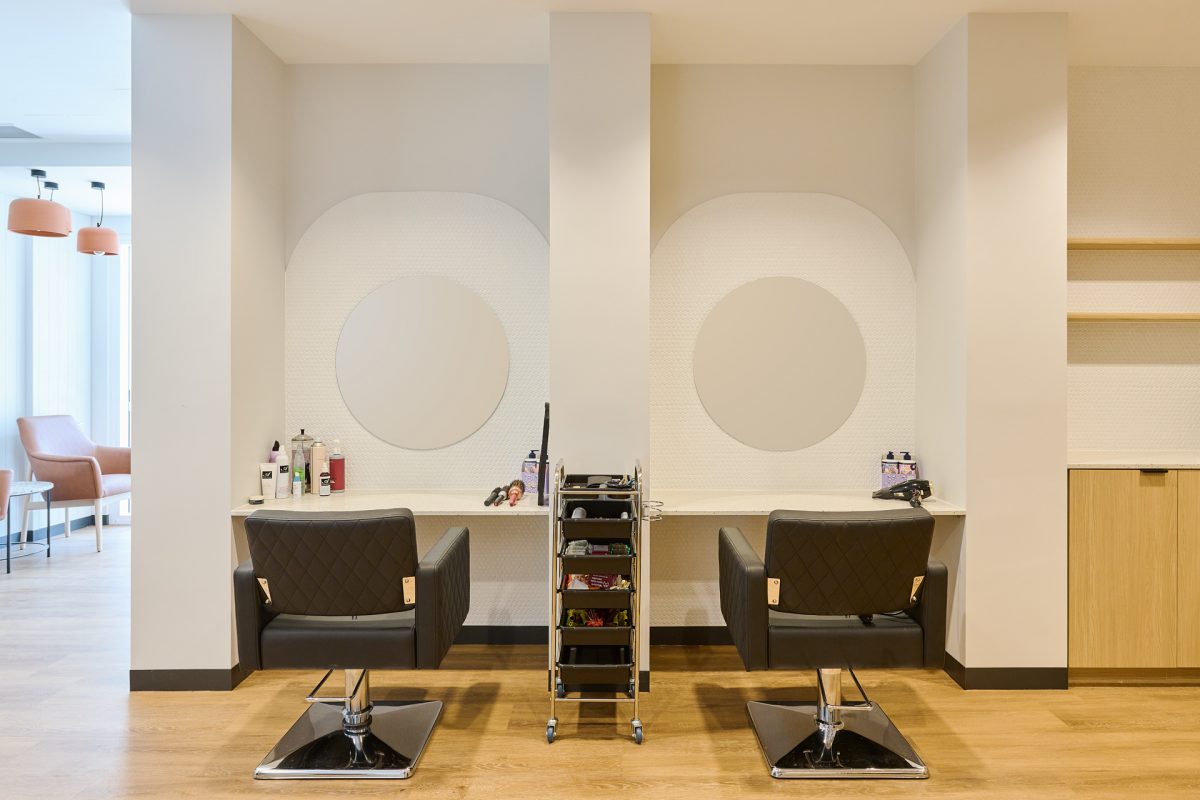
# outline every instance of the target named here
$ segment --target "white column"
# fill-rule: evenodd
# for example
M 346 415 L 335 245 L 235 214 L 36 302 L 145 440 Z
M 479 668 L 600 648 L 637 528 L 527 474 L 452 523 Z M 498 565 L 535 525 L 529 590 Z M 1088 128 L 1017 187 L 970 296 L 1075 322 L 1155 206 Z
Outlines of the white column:
M 569 470 L 626 472 L 635 459 L 647 459 L 649 431 L 647 397 L 649 270 L 650 30 L 648 14 L 563 14 L 550 16 L 550 338 L 551 464 L 563 458 Z
M 132 672 L 167 670 L 229 670 L 233 664 L 232 637 L 230 501 L 231 355 L 230 294 L 232 18 L 228 16 L 133 16 L 133 237 L 137 251 L 132 293 L 133 482 L 137 497 L 132 559 Z
M 1057 14 L 971 14 L 917 67 L 918 187 L 919 436 L 923 454 L 944 497 L 967 505 L 966 525 L 953 554 L 959 558 L 950 633 L 951 654 L 967 668 L 1066 668 L 1066 217 L 1067 113 L 1066 15 Z
M 234 552 L 229 509 L 259 489 L 255 466 L 265 456 L 273 437 L 283 435 L 283 316 L 282 131 L 283 65 L 241 23 L 226 15 L 184 16 L 133 16 L 134 241 L 138 244 L 132 291 L 133 474 L 136 509 L 132 563 L 132 684 L 191 688 L 227 687 L 236 662 L 231 589 Z

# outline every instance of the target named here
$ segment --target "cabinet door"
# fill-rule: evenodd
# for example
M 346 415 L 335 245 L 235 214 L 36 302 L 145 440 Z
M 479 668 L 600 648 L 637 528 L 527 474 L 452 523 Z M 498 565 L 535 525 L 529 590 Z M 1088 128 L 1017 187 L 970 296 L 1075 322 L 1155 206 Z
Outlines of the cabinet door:
M 1178 667 L 1200 667 L 1200 470 L 1180 470 L 1178 482 L 1179 504 L 1178 559 Z
M 1069 480 L 1069 666 L 1101 668 L 1168 668 L 1176 666 L 1177 632 L 1177 550 L 1178 472 L 1146 473 L 1136 470 L 1071 470 Z

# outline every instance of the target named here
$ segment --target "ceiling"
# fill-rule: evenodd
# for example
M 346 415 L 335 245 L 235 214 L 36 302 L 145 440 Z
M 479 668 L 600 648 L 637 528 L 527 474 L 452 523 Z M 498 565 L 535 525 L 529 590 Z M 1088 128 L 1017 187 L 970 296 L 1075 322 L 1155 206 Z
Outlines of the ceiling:
M 130 141 L 130 8 L 137 13 L 233 13 L 288 63 L 544 63 L 547 58 L 547 14 L 554 11 L 646 11 L 652 14 L 653 58 L 658 63 L 913 64 L 966 12 L 1061 11 L 1070 13 L 1070 57 L 1073 64 L 1200 65 L 1200 0 L 338 0 L 4 0 L 0 24 L 0 125 L 13 124 L 52 142 L 70 144 Z M 17 148 L 37 142 L 0 139 L 0 148 Z
M 128 0 L 135 13 L 235 13 L 287 63 L 544 63 L 547 59 L 547 13 L 553 11 L 645 11 L 652 14 L 653 60 L 657 63 L 915 64 L 965 12 L 1070 12 L 1070 59 L 1073 64 L 1149 65 L 1200 65 L 1200 1 L 1192 0 L 444 0 Z
M 131 168 L 127 166 L 103 167 L 47 167 L 47 180 L 59 182 L 60 190 L 55 193 L 54 199 L 76 212 L 90 216 L 98 215 L 100 197 L 98 191 L 91 189 L 90 181 L 98 181 L 106 183 L 105 198 L 105 216 L 125 216 L 131 214 Z M 0 194 L 16 197 L 36 197 L 36 181 L 30 176 L 29 169 L 17 167 L 0 167 Z M 43 192 L 43 198 L 48 198 L 48 194 Z
M 12 124 L 46 139 L 62 142 L 129 142 L 130 133 L 130 16 L 123 0 L 4 0 L 0 5 L 0 95 L 0 125 Z

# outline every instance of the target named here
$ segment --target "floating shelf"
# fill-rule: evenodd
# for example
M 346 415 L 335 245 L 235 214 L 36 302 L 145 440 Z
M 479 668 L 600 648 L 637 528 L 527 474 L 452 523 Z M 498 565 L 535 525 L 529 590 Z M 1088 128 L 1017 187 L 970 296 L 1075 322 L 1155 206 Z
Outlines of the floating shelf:
M 1069 322 L 1200 322 L 1200 313 L 1195 313 L 1111 312 L 1069 312 L 1067 318 Z
M 1076 238 L 1068 239 L 1067 250 L 1140 250 L 1161 251 L 1184 250 L 1200 250 L 1200 237 L 1186 237 L 1182 238 Z

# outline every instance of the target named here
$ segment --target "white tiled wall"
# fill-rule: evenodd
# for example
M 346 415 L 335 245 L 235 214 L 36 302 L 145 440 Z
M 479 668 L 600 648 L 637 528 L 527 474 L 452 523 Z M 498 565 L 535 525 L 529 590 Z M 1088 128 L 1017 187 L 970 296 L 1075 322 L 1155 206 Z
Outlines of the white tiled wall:
M 293 252 L 285 277 L 286 363 L 286 430 L 278 433 L 284 443 L 302 427 L 325 440 L 339 439 L 346 457 L 348 486 L 354 489 L 479 490 L 481 503 L 489 488 L 519 477 L 521 462 L 530 449 L 540 447 L 543 404 L 548 398 L 547 351 L 547 241 L 529 219 L 507 204 L 476 194 L 449 192 L 392 192 L 358 195 L 331 208 L 308 229 Z M 427 451 L 405 450 L 377 439 L 354 419 L 340 396 L 334 370 L 336 343 L 347 315 L 361 299 L 380 286 L 404 275 L 436 274 L 466 285 L 491 305 L 506 330 L 510 355 L 510 373 L 505 395 L 487 423 L 467 439 L 446 448 Z M 390 343 L 385 346 L 438 348 L 437 341 Z M 471 391 L 471 375 L 463 375 L 463 391 Z
M 663 236 L 653 254 L 651 268 L 651 473 L 654 488 L 667 490 L 792 491 L 865 491 L 878 486 L 879 455 L 883 450 L 912 448 L 915 413 L 915 284 L 909 260 L 893 232 L 874 213 L 846 199 L 826 194 L 786 193 L 733 194 L 702 204 L 679 218 Z M 710 309 L 730 291 L 752 280 L 770 276 L 793 276 L 817 284 L 837 297 L 853 315 L 863 336 L 867 357 L 866 381 L 856 409 L 839 430 L 813 446 L 794 452 L 765 452 L 740 443 L 721 430 L 706 413 L 697 395 L 691 370 L 696 335 Z M 765 373 L 756 385 L 743 387 L 748 392 L 771 392 L 771 375 Z
M 1075 67 L 1070 72 L 1069 143 L 1069 223 L 1071 236 L 1200 236 L 1200 68 Z M 1073 323 L 1068 330 L 1069 442 L 1070 449 L 1200 449 L 1200 323 L 1147 324 Z M 1070 252 L 1068 309 L 1074 311 L 1200 312 L 1200 252 Z

